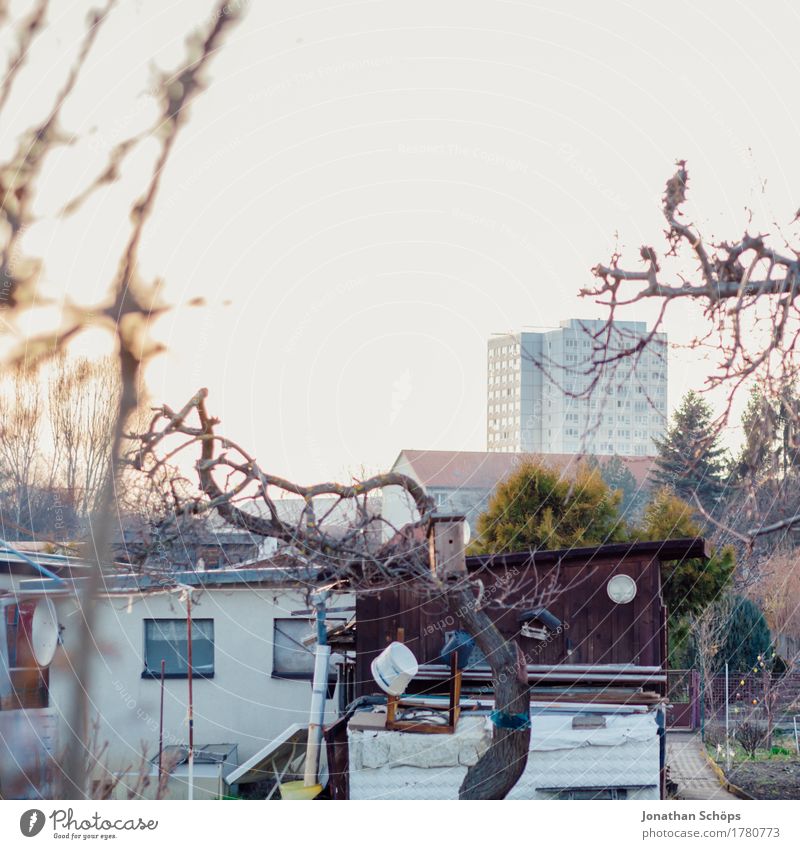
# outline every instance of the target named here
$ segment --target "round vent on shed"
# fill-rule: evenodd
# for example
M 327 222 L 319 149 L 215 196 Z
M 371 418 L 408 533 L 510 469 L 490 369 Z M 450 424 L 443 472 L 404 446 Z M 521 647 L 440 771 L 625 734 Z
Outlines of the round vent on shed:
M 608 594 L 612 601 L 618 604 L 625 604 L 631 602 L 637 594 L 637 585 L 633 578 L 627 575 L 617 574 L 612 577 L 608 582 L 607 589 Z

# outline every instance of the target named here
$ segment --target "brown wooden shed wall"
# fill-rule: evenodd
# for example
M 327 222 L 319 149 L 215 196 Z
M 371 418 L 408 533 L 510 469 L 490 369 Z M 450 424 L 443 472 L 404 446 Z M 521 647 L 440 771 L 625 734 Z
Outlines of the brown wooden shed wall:
M 558 586 L 564 588 L 545 606 L 567 626 L 563 633 L 546 642 L 519 636 L 518 610 L 488 611 L 508 639 L 516 636 L 529 664 L 609 664 L 630 663 L 643 666 L 665 666 L 666 611 L 660 596 L 660 562 L 651 556 L 593 557 L 589 563 L 585 560 L 562 563 L 558 568 Z M 426 599 L 402 586 L 377 595 L 358 598 L 356 610 L 357 632 L 356 691 L 359 695 L 378 692 L 370 672 L 370 663 L 397 634 L 398 628 L 404 628 L 406 643 L 421 663 L 434 663 L 441 653 L 445 633 L 461 627 L 454 610 L 448 608 L 441 598 Z M 631 603 L 621 605 L 613 603 L 605 590 L 608 580 L 616 573 L 628 574 L 637 581 L 637 595 Z M 556 565 L 521 568 L 514 581 L 523 583 L 537 577 L 542 585 Z M 492 570 L 494 575 L 502 576 L 504 569 Z

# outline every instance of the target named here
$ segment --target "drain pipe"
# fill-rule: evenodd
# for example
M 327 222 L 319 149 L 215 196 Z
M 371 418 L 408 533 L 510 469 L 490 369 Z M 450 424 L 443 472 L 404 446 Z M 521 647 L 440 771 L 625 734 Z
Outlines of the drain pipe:
M 317 644 L 312 689 L 312 694 L 309 718 L 307 747 L 304 776 L 304 787 L 311 787 L 318 784 L 318 775 L 323 733 L 329 664 L 331 649 L 327 642 L 327 631 L 325 623 L 327 600 L 331 591 L 324 590 L 313 595 L 311 601 L 316 610 Z
M 6 611 L 7 607 L 15 603 L 15 599 L 11 597 L 0 599 L 0 710 L 11 708 L 14 692 L 10 671 L 10 658 L 7 638 Z
M 62 587 L 66 586 L 66 581 L 61 577 L 50 570 L 43 566 L 25 553 L 19 550 L 3 539 L 0 539 L 0 546 L 4 552 L 10 553 L 18 557 L 25 563 L 33 568 L 43 576 L 55 581 Z
M 187 594 L 187 655 L 188 677 L 188 742 L 189 746 L 188 761 L 188 800 L 193 800 L 194 796 L 194 726 L 193 703 L 193 673 L 192 638 L 192 596 L 190 588 Z

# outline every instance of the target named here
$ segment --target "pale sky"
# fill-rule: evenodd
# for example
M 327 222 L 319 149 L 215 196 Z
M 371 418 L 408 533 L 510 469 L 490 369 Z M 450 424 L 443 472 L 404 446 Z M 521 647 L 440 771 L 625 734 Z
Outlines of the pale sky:
M 210 389 L 209 405 L 231 437 L 251 448 L 266 469 L 306 483 L 389 467 L 401 448 L 485 449 L 486 341 L 490 334 L 602 315 L 600 308 L 577 296 L 595 262 L 607 260 L 618 232 L 634 265 L 642 242 L 661 244 L 660 194 L 677 157 L 689 160 L 691 207 L 713 234 L 735 239 L 744 231 L 748 204 L 763 229 L 791 220 L 800 203 L 797 97 L 797 11 L 788 3 L 772 3 L 768 16 L 745 3 L 501 2 L 311 2 L 251 2 L 246 17 L 212 65 L 211 86 L 197 101 L 165 175 L 159 213 L 149 226 L 142 256 L 144 277 L 164 280 L 163 297 L 175 306 L 202 295 L 208 307 L 175 309 L 158 321 L 154 334 L 170 348 L 146 370 L 152 397 L 178 407 L 202 384 Z M 211 3 L 125 0 L 97 44 L 87 76 L 64 116 L 69 130 L 81 138 L 49 158 L 39 207 L 46 220 L 26 235 L 25 247 L 46 257 L 41 295 L 91 303 L 102 296 L 115 270 L 129 198 L 154 154 L 147 146 L 129 162 L 121 185 L 92 201 L 72 222 L 57 219 L 58 204 L 97 171 L 104 149 L 153 118 L 151 68 L 173 68 L 182 54 L 182 35 L 211 8 Z M 80 29 L 61 20 L 37 52 L 0 127 L 0 156 L 9 150 L 19 127 L 46 104 Z M 670 410 L 688 387 L 700 388 L 709 364 L 678 350 L 670 358 Z M 699 324 L 675 307 L 666 326 L 672 342 L 686 341 Z M 41 330 L 53 315 L 46 310 L 28 320 L 27 330 Z M 638 307 L 619 317 L 649 320 L 654 310 Z M 95 338 L 79 343 L 95 351 Z

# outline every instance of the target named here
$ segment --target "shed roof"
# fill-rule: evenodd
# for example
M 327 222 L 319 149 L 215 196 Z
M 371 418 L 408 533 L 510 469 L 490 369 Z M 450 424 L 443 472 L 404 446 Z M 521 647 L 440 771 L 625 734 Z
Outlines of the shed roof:
M 169 573 L 138 573 L 104 574 L 102 590 L 105 594 L 126 594 L 172 588 L 180 585 L 209 588 L 216 587 L 232 588 L 237 586 L 246 588 L 273 587 L 285 587 L 315 580 L 318 574 L 318 568 L 301 564 L 286 557 L 275 562 L 266 560 L 249 568 L 222 569 L 206 571 L 188 571 Z M 26 591 L 40 591 L 77 590 L 86 578 L 73 578 L 64 579 L 64 584 L 48 579 L 21 581 L 20 588 Z
M 541 564 L 577 560 L 588 562 L 642 556 L 649 557 L 661 561 L 676 561 L 695 558 L 708 559 L 710 555 L 710 549 L 706 540 L 700 537 L 665 540 L 616 543 L 590 547 L 576 547 L 565 549 L 541 550 L 532 550 L 499 554 L 470 556 L 466 558 L 467 568 L 476 569 L 486 565 L 494 565 L 500 567 L 525 566 L 532 561 Z

